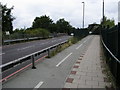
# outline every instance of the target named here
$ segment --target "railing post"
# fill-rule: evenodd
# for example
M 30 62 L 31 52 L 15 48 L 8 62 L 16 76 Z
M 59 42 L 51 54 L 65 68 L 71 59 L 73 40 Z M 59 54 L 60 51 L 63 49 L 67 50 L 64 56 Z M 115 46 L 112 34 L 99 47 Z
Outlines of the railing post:
M 48 49 L 48 59 L 50 56 L 50 49 Z
M 34 55 L 32 55 L 32 69 L 36 69 L 35 64 Z

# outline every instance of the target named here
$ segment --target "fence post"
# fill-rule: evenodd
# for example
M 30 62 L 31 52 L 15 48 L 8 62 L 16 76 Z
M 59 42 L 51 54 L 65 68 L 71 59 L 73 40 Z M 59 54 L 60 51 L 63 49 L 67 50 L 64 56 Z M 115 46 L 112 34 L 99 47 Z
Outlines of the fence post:
M 32 55 L 32 69 L 36 69 L 35 64 L 34 55 Z
M 50 49 L 48 49 L 48 59 L 50 56 Z

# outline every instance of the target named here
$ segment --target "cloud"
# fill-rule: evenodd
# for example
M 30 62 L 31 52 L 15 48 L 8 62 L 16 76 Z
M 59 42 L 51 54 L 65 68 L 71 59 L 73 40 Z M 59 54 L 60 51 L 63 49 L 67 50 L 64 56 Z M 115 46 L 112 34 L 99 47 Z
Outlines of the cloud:
M 54 22 L 61 18 L 65 18 L 65 20 L 69 21 L 71 25 L 72 25 L 76 27 L 81 27 L 82 25 L 82 8 L 83 4 L 81 2 L 85 1 L 85 25 L 87 28 L 88 24 L 90 24 L 96 22 L 96 23 L 100 23 L 100 19 L 102 18 L 102 1 L 104 0 L 2 0 L 2 3 L 5 4 L 7 3 L 8 7 L 14 6 L 13 14 L 16 18 L 13 23 L 14 27 L 14 29 L 17 28 L 29 27 L 31 26 L 33 21 L 35 17 L 38 17 L 42 15 L 46 15 L 50 16 L 50 18 L 54 20 Z M 114 18 L 117 24 L 118 14 L 118 0 L 105 0 L 105 15 L 109 18 Z

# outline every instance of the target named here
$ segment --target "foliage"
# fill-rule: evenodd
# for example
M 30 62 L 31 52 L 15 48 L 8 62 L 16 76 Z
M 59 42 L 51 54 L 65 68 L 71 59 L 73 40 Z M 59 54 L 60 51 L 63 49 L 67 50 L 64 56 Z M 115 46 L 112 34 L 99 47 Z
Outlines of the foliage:
M 24 32 L 28 35 L 31 35 L 31 37 L 41 37 L 45 38 L 49 37 L 49 33 L 50 34 L 48 30 L 40 28 L 38 28 L 36 29 L 27 30 Z
M 51 52 L 47 58 L 50 58 L 54 56 L 58 53 L 70 46 L 78 42 L 80 39 L 76 38 L 77 37 L 73 37 L 69 39 L 67 43 L 64 44 L 57 47 L 56 48 L 55 50 L 51 51 Z
M 51 20 L 49 16 L 43 15 L 45 16 L 36 17 L 33 22 L 32 28 L 34 29 L 39 28 L 43 28 L 48 30 L 49 32 L 54 33 L 54 32 L 61 33 L 66 33 L 70 34 L 72 32 L 73 28 L 68 21 L 65 21 L 64 18 L 60 19 L 55 23 L 54 24 L 52 18 Z
M 6 32 L 4 31 L 9 31 L 11 35 L 12 32 L 13 34 L 13 29 L 12 22 L 15 18 L 12 16 L 11 12 L 13 8 L 14 7 L 9 8 L 8 9 L 6 5 L 1 5 L 2 9 L 2 30 L 4 34 Z
M 102 18 L 101 23 L 101 25 L 107 27 L 109 27 L 107 26 L 111 27 L 115 26 L 115 22 L 114 19 L 107 19 L 107 17 L 104 17 L 104 23 Z
M 63 19 L 59 19 L 56 23 L 57 27 L 57 31 L 61 33 L 66 33 L 70 34 L 71 30 L 72 30 L 72 26 L 68 23 L 70 22 L 64 20 L 64 17 Z
M 44 16 L 38 17 L 35 18 L 33 22 L 32 28 L 34 29 L 39 28 L 49 29 L 49 28 L 53 21 L 52 22 L 52 18 L 51 20 L 50 17 L 45 15 Z

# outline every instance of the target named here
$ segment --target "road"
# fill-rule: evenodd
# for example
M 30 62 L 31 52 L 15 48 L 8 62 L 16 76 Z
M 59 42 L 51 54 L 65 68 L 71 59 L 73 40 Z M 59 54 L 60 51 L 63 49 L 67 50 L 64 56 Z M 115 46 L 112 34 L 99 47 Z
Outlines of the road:
M 3 84 L 3 88 L 37 88 L 35 87 L 40 88 L 63 88 L 64 86 L 65 81 L 71 70 L 71 69 L 76 61 L 77 61 L 80 56 L 81 55 L 86 51 L 89 46 L 91 42 L 95 36 L 88 36 L 86 37 L 76 44 L 73 45 L 61 52 L 55 56 L 49 59 L 42 60 L 39 64 L 36 65 L 37 69 L 34 70 L 30 68 L 19 75 L 20 76 L 15 77 L 11 80 L 10 80 L 7 82 Z
M 18 44 L 6 46 L 3 47 L 2 50 L 3 51 L 1 55 L 0 53 L 0 56 L 2 56 L 2 64 L 5 64 L 17 59 L 25 56 L 30 54 L 41 50 L 48 47 L 64 41 L 69 39 L 71 37 L 69 36 L 64 36 L 60 37 L 56 37 L 51 39 L 41 40 L 34 41 Z M 17 71 L 23 67 L 24 67 L 31 63 L 31 60 L 29 60 L 25 62 L 12 68 L 8 70 L 3 72 L 2 74 L 2 78 L 4 78 Z M 45 55 L 45 53 L 44 53 L 39 56 L 40 57 L 35 58 L 35 60 L 36 60 L 41 57 Z
M 64 36 L 62 37 L 58 37 L 50 39 L 44 40 L 33 41 L 25 43 L 13 45 L 3 47 L 2 50 L 2 54 L 1 53 L 0 55 L 2 55 L 2 60 L 2 64 L 4 64 L 17 59 L 25 56 L 35 52 L 41 50 L 45 48 L 61 42 L 66 40 L 70 38 L 70 36 Z

